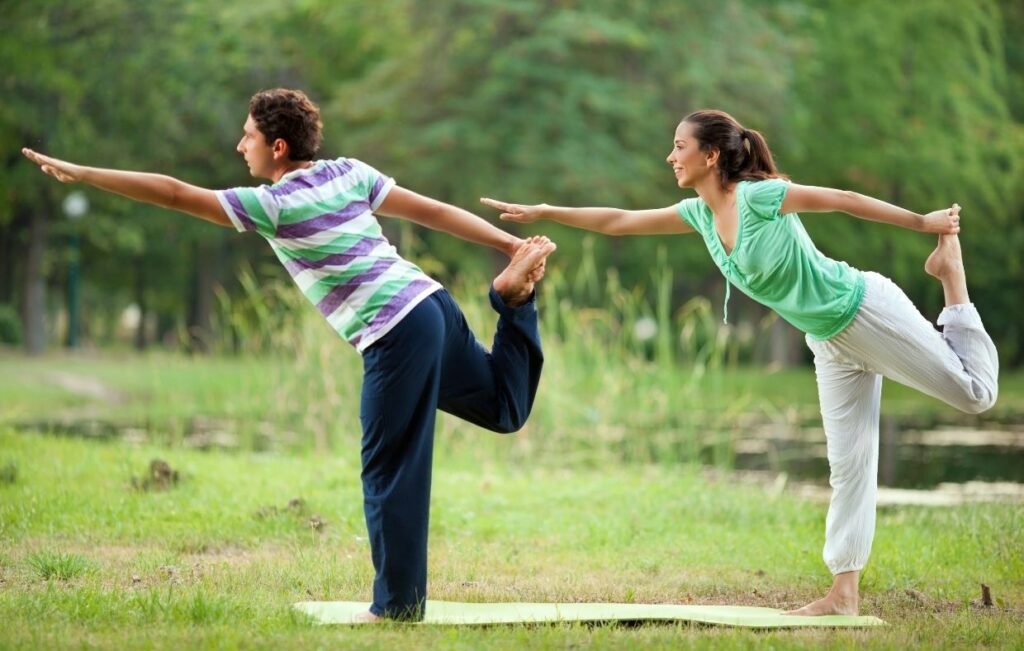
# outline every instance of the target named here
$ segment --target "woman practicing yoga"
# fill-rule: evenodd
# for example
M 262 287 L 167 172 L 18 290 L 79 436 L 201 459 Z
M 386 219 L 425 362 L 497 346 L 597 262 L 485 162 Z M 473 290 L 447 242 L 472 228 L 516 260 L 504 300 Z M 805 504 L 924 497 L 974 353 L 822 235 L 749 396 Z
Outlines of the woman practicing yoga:
M 835 578 L 826 596 L 789 613 L 797 615 L 858 614 L 858 578 L 869 557 L 875 526 L 879 413 L 883 375 L 972 414 L 988 410 L 997 398 L 998 353 L 968 295 L 959 241 L 959 205 L 922 215 L 854 192 L 791 183 L 779 174 L 765 139 L 722 111 L 702 110 L 688 115 L 677 127 L 668 161 L 681 188 L 693 188 L 699 196 L 662 209 L 632 211 L 608 208 L 578 208 L 513 204 L 482 198 L 483 203 L 502 211 L 501 219 L 524 223 L 545 219 L 610 235 L 699 233 L 726 280 L 726 315 L 730 284 L 771 309 L 804 333 L 814 359 L 833 490 L 827 520 L 823 559 Z M 938 246 L 925 262 L 924 270 L 942 283 L 946 306 L 938 318 L 941 334 L 925 319 L 897 285 L 880 274 L 861 271 L 823 255 L 814 246 L 797 216 L 797 212 L 836 212 L 938 235 Z

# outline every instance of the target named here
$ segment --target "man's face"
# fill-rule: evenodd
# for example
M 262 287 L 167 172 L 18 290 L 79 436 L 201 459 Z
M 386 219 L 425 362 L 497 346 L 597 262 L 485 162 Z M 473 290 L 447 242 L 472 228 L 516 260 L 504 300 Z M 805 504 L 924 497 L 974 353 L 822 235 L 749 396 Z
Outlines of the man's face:
M 243 128 L 243 135 L 235 149 L 243 155 L 252 176 L 260 178 L 271 178 L 271 172 L 274 167 L 274 156 L 272 147 L 267 143 L 264 135 L 257 127 L 251 115 L 249 114 Z

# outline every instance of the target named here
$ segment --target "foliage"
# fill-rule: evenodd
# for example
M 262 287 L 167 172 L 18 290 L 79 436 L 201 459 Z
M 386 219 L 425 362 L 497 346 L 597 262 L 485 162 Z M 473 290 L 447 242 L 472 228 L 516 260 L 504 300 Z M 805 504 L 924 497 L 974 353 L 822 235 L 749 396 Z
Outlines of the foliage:
M 22 339 L 20 318 L 17 312 L 12 306 L 4 304 L 0 304 L 0 343 L 5 344 L 16 345 L 21 343 Z
M 857 189 L 922 212 L 956 201 L 964 206 L 964 246 L 972 292 L 1007 364 L 1024 361 L 1024 334 L 1015 318 L 1012 288 L 1023 284 L 1024 212 L 1024 75 L 1020 4 L 1009 0 L 897 3 L 736 0 L 656 3 L 467 0 L 356 2 L 319 0 L 131 3 L 127 0 L 44 0 L 5 8 L 6 37 L 0 44 L 1 82 L 7 100 L 1 106 L 0 251 L 20 251 L 32 215 L 47 214 L 54 249 L 73 228 L 61 223 L 59 205 L 67 189 L 44 179 L 16 153 L 25 144 L 86 163 L 159 171 L 214 188 L 251 183 L 233 149 L 249 94 L 263 86 L 305 87 L 322 105 L 326 130 L 324 156 L 360 156 L 415 190 L 473 209 L 482 194 L 522 201 L 650 207 L 669 205 L 681 198 L 663 162 L 673 126 L 689 109 L 719 106 L 767 135 L 784 170 L 799 182 Z M 86 309 L 97 323 L 112 323 L 132 301 L 156 316 L 158 336 L 194 332 L 205 308 L 250 295 L 239 269 L 253 269 L 246 281 L 260 285 L 284 277 L 264 241 L 90 191 L 91 210 L 82 225 Z M 548 233 L 561 244 L 551 267 L 569 269 L 588 246 L 600 271 L 598 285 L 571 289 L 575 304 L 591 306 L 608 295 L 610 277 L 626 292 L 649 282 L 652 260 L 673 270 L 672 311 L 696 296 L 718 297 L 722 281 L 698 239 L 588 238 L 554 224 L 517 231 Z M 920 271 L 931 238 L 840 216 L 807 216 L 804 220 L 825 253 L 893 276 L 929 316 L 937 311 L 942 292 Z M 404 251 L 445 282 L 494 269 L 501 259 L 444 235 L 388 223 L 385 229 Z M 16 304 L 24 278 L 0 264 L 0 300 Z M 61 290 L 67 259 L 54 253 L 45 267 L 52 289 Z M 765 311 L 752 306 L 738 312 L 751 326 L 761 322 Z M 91 339 L 103 342 L 110 328 L 92 328 Z

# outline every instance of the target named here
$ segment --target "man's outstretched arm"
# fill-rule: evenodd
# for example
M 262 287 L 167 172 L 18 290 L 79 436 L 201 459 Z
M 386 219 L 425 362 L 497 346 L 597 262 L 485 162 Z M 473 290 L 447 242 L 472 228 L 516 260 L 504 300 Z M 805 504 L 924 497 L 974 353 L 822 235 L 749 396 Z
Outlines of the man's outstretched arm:
M 25 147 L 21 152 L 40 167 L 42 171 L 65 183 L 80 182 L 139 201 L 153 204 L 185 213 L 225 227 L 232 227 L 231 223 L 220 204 L 214 191 L 189 184 L 166 175 L 90 167 L 78 165 L 40 154 Z
M 380 215 L 405 219 L 433 229 L 445 232 L 465 240 L 497 249 L 512 257 L 522 244 L 523 240 L 492 225 L 474 214 L 452 205 L 429 198 L 396 185 L 390 192 L 375 212 Z

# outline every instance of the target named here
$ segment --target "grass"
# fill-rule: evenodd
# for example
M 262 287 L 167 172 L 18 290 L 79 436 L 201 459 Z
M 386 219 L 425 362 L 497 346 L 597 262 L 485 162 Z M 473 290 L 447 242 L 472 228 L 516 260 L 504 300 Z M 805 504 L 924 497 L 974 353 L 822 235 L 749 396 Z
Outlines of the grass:
M 553 268 L 541 286 L 540 308 L 546 363 L 538 401 L 527 428 L 511 449 L 499 442 L 481 443 L 475 432 L 452 417 L 439 420 L 439 437 L 451 445 L 526 463 L 542 457 L 557 457 L 562 464 L 600 466 L 610 463 L 691 462 L 709 445 L 723 452 L 737 433 L 759 425 L 790 427 L 820 423 L 812 368 L 772 369 L 749 365 L 759 347 L 764 349 L 766 322 L 755 328 L 723 327 L 707 299 L 698 296 L 674 308 L 672 271 L 661 251 L 648 287 L 623 288 L 613 268 L 601 279 L 591 255 L 585 254 L 573 273 Z M 127 428 L 145 432 L 148 442 L 219 446 L 255 450 L 346 450 L 358 428 L 361 359 L 331 331 L 313 307 L 287 282 L 258 283 L 250 273 L 242 273 L 243 297 L 232 299 L 221 293 L 216 320 L 220 335 L 211 342 L 218 355 L 189 357 L 173 353 L 56 355 L 28 360 L 14 353 L 0 354 L 0 423 L 92 423 L 96 433 Z M 888 381 L 883 392 L 883 415 L 913 421 L 913 428 L 927 429 L 940 422 L 971 426 L 990 420 L 1019 423 L 1024 417 L 1024 372 L 1003 373 L 999 404 L 985 416 L 960 416 L 940 402 Z M 485 296 L 486 279 L 458 281 L 452 288 L 476 334 L 488 342 L 496 321 Z M 636 323 L 647 322 L 649 338 L 637 337 Z
M 90 563 L 80 555 L 64 553 L 57 551 L 47 551 L 43 550 L 30 555 L 25 561 L 36 573 L 42 580 L 58 579 L 64 581 L 77 577 L 87 572 L 90 568 Z
M 368 600 L 371 570 L 361 508 L 356 447 L 331 455 L 210 452 L 14 433 L 0 428 L 0 446 L 20 470 L 17 482 L 0 487 L 0 647 L 295 648 L 326 647 L 364 648 L 597 647 L 856 647 L 1013 647 L 1024 643 L 1024 569 L 1021 507 L 1015 504 L 986 504 L 944 509 L 904 508 L 881 510 L 873 559 L 863 579 L 863 611 L 891 622 L 883 630 L 762 632 L 680 625 L 452 628 L 388 626 L 371 630 L 314 626 L 290 611 L 291 602 L 312 599 Z M 824 506 L 724 480 L 713 481 L 693 466 L 612 465 L 593 470 L 483 462 L 441 450 L 435 470 L 431 533 L 430 589 L 432 598 L 465 601 L 614 601 L 741 604 L 782 607 L 806 602 L 828 587 L 820 556 Z M 145 472 L 152 458 L 162 458 L 181 474 L 179 484 L 166 491 L 141 492 L 131 487 L 131 478 Z M 983 581 L 1002 605 L 984 609 L 973 604 Z M 314 516 L 327 523 L 319 529 L 310 525 Z M 512 447 L 514 439 L 492 437 Z
M 359 357 L 337 340 L 323 343 L 321 349 L 297 358 L 251 357 L 190 357 L 158 351 L 142 356 L 127 354 L 63 354 L 31 359 L 10 353 L 0 356 L 0 424 L 39 424 L 42 429 L 88 425 L 96 432 L 133 430 L 151 442 L 263 450 L 342 450 L 358 441 Z M 770 371 L 739 366 L 698 372 L 684 364 L 668 367 L 635 357 L 612 358 L 576 369 L 566 366 L 564 345 L 556 339 L 550 342 L 547 365 L 534 414 L 512 448 L 492 439 L 481 442 L 477 432 L 460 421 L 443 415 L 438 421 L 438 436 L 452 446 L 531 464 L 539 457 L 558 457 L 560 464 L 596 466 L 616 462 L 684 462 L 696 459 L 700 445 L 726 443 L 743 430 L 762 424 L 785 428 L 820 424 L 813 369 L 795 368 Z M 1000 402 L 993 411 L 981 416 L 965 416 L 933 399 L 888 381 L 883 392 L 883 416 L 911 421 L 908 426 L 926 430 L 941 422 L 972 426 L 989 420 L 1019 422 L 1024 411 L 1024 372 L 1003 373 Z M 0 482 L 10 474 L 5 465 Z
M 217 355 L 190 357 L 165 352 L 56 354 L 36 359 L 0 354 L 0 648 L 568 648 L 761 648 L 933 648 L 1024 647 L 1024 513 L 1019 503 L 991 503 L 937 509 L 906 507 L 880 509 L 873 558 L 862 579 L 863 611 L 891 622 L 882 630 L 756 631 L 683 625 L 527 626 L 476 628 L 384 626 L 367 629 L 313 626 L 289 607 L 295 601 L 317 599 L 369 600 L 372 575 L 358 477 L 360 362 L 291 288 L 250 286 L 243 305 L 222 297 L 220 321 L 233 335 L 216 344 Z M 729 467 L 732 438 L 754 426 L 795 427 L 819 422 L 813 370 L 746 368 L 755 340 L 720 327 L 703 298 L 669 311 L 672 278 L 666 264 L 653 279 L 654 304 L 639 290 L 623 290 L 610 271 L 602 289 L 584 263 L 575 279 L 552 272 L 542 288 L 542 324 L 547 362 L 537 405 L 526 428 L 512 437 L 493 436 L 445 415 L 438 422 L 431 523 L 430 597 L 457 601 L 584 601 L 799 606 L 821 595 L 830 583 L 821 558 L 825 506 L 692 465 L 711 444 L 713 462 Z M 984 425 L 894 383 L 886 383 L 882 413 L 926 427 L 937 421 Z M 1024 372 L 1003 374 L 1000 404 L 984 418 L 1019 423 L 1024 412 Z M 479 285 L 454 289 L 475 331 L 487 340 L 494 324 Z M 145 482 L 157 457 L 177 472 L 177 482 Z M 652 340 L 637 340 L 631 327 L 640 318 L 657 324 Z M 982 582 L 991 587 L 996 607 L 977 606 Z M 588 292 L 595 308 L 582 308 L 564 297 Z M 238 341 L 241 355 L 225 354 Z M 39 432 L 16 425 L 41 423 Z

